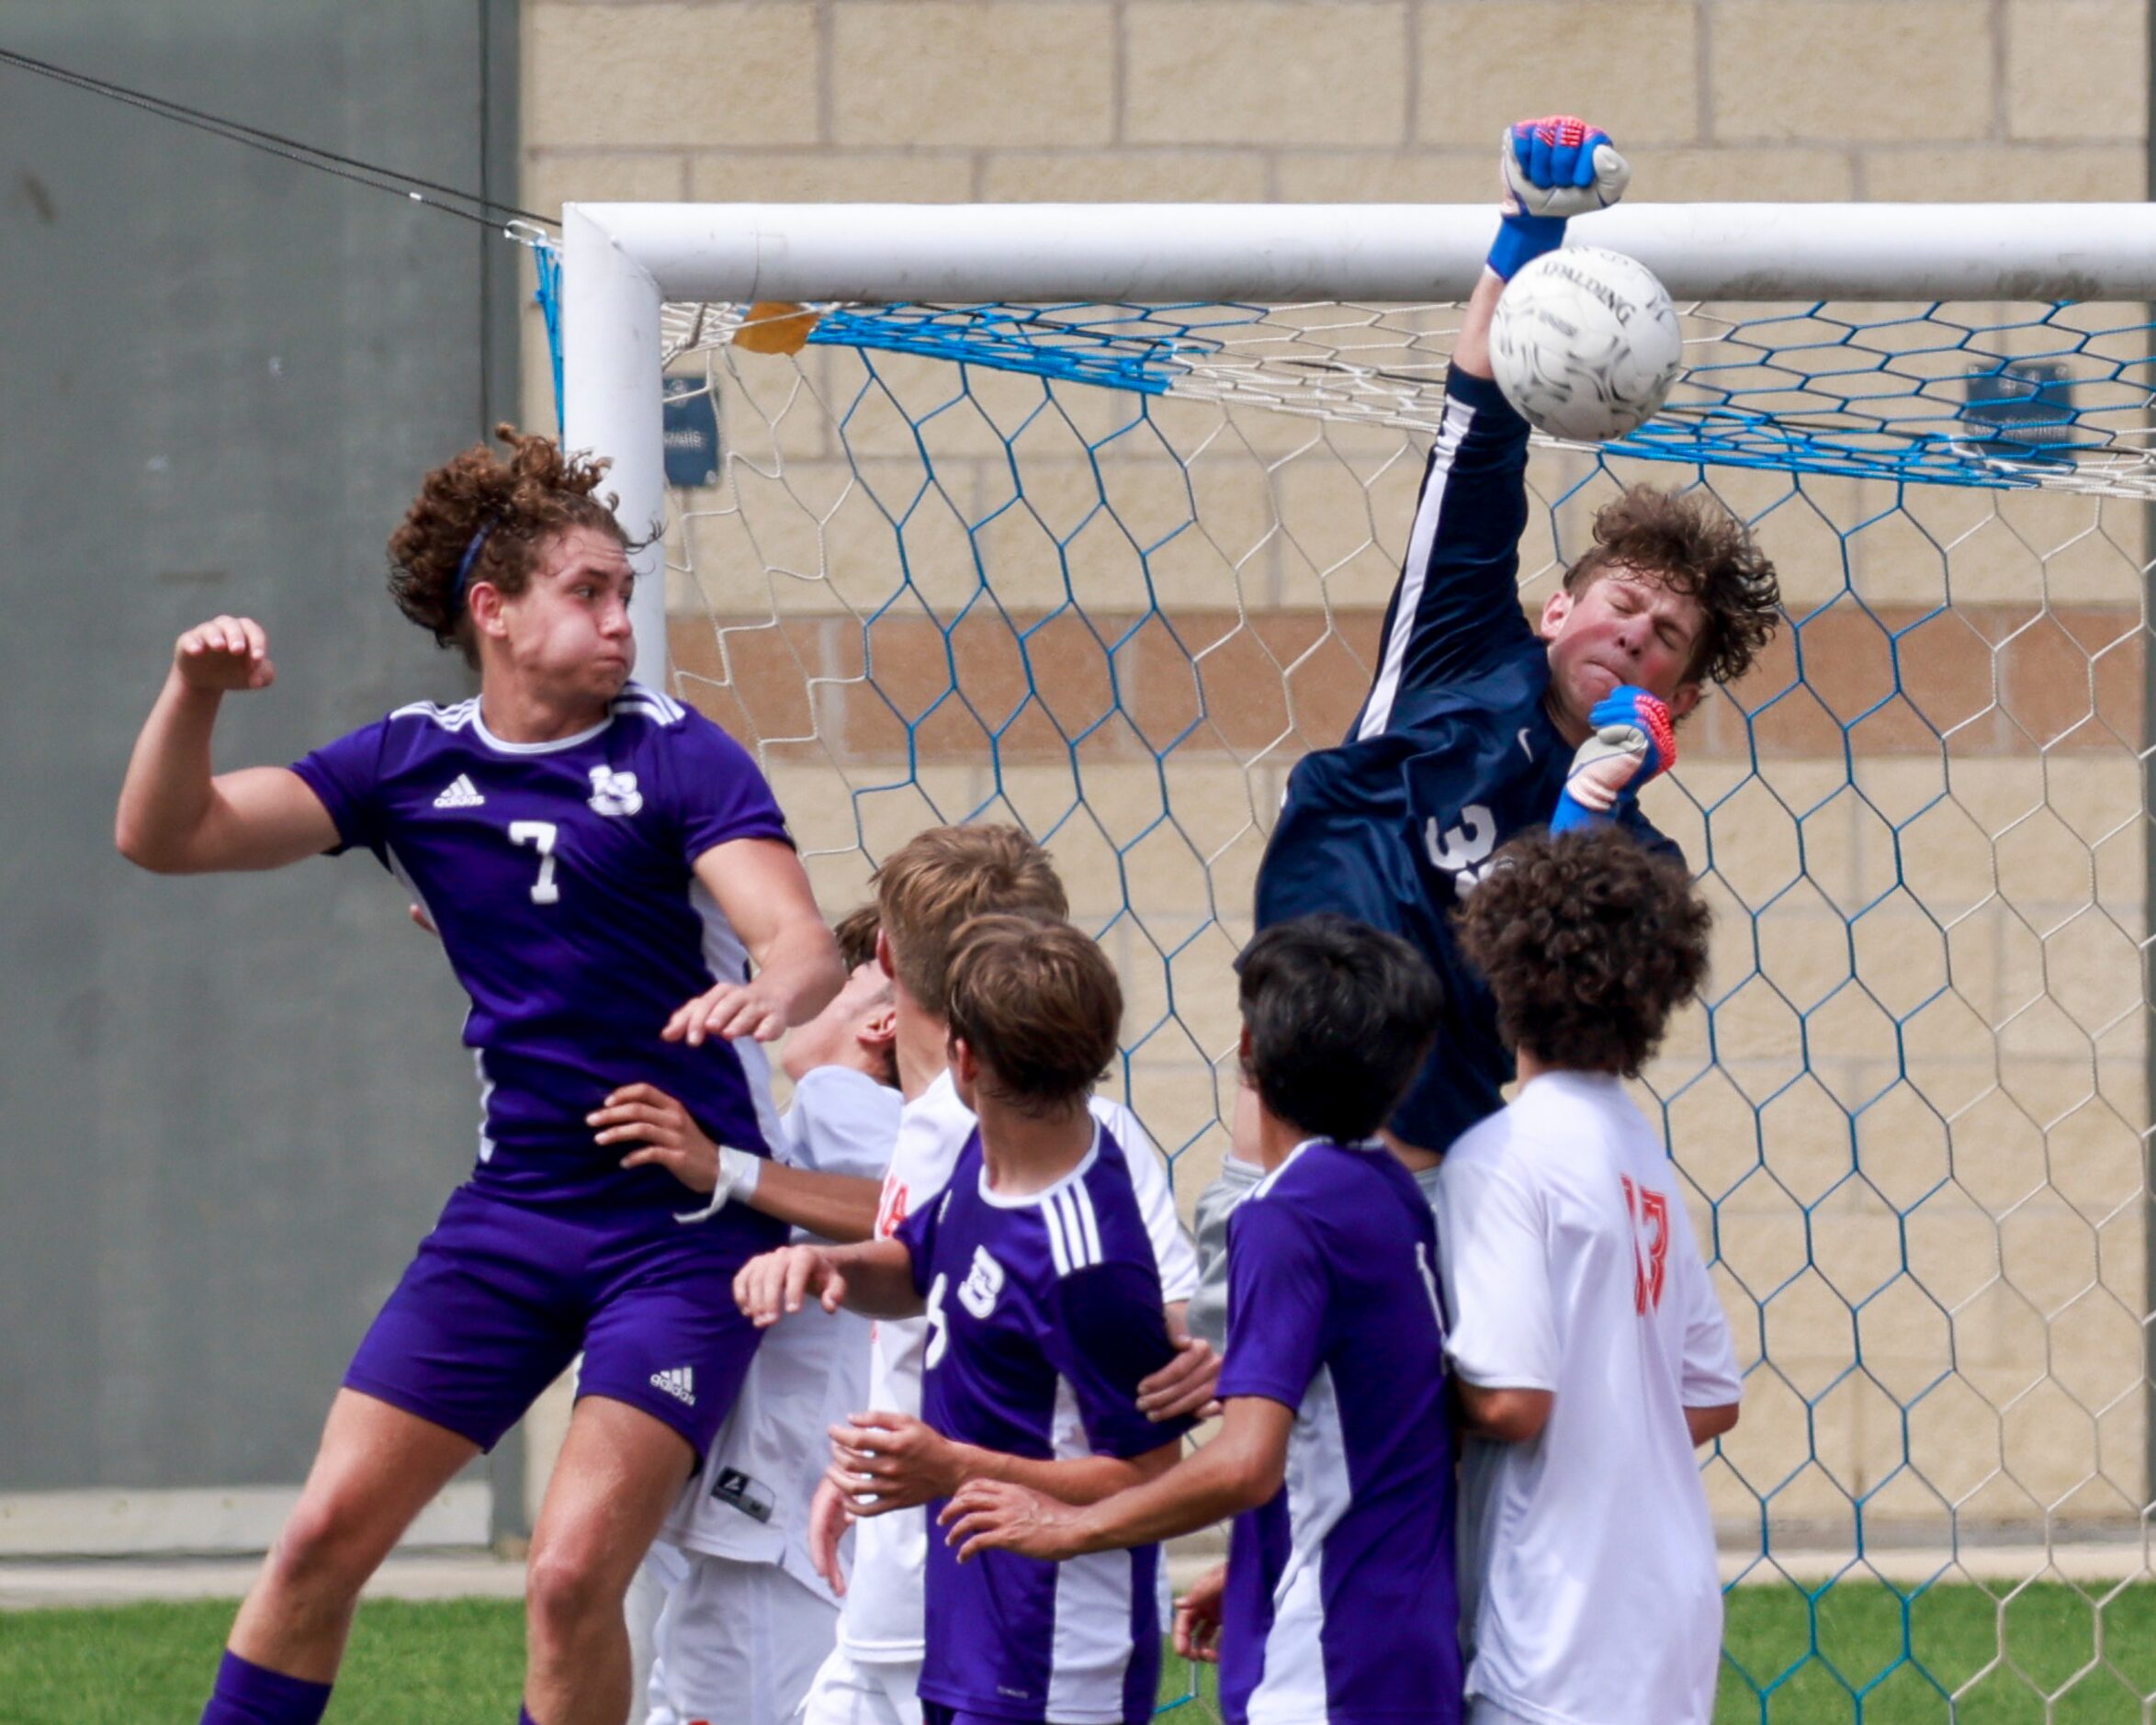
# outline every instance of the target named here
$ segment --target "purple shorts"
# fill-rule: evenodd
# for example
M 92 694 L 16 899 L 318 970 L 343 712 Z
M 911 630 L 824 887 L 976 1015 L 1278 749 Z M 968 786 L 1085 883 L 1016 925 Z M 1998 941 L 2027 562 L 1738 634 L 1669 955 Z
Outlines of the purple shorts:
M 464 1187 L 456 1191 L 364 1338 L 343 1382 L 491 1449 L 581 1350 L 577 1393 L 604 1395 L 641 1409 L 683 1435 L 701 1460 L 734 1400 L 760 1337 L 731 1298 L 733 1274 L 751 1257 L 785 1241 L 784 1225 L 751 1212 L 728 1210 L 703 1223 L 680 1224 L 664 1212 L 579 1218 L 503 1201 Z

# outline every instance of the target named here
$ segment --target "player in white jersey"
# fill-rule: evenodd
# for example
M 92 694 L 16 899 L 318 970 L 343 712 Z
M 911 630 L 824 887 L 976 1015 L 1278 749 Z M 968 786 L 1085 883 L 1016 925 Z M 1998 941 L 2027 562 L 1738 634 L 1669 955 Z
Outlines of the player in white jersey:
M 660 1594 L 651 1640 L 654 1657 L 645 1692 L 646 1725 L 780 1725 L 796 1712 L 812 1676 L 834 1645 L 838 1600 L 807 1556 L 807 1513 L 826 1464 L 823 1433 L 864 1404 L 870 1324 L 855 1314 L 816 1312 L 765 1336 L 702 1471 L 685 1489 L 646 1564 L 643 1578 Z M 826 1205 L 816 1227 L 796 1226 L 795 1239 L 847 1242 L 868 1237 L 899 1116 L 892 988 L 875 961 L 875 917 L 872 908 L 841 920 L 837 933 L 852 975 L 825 1013 L 789 1034 L 780 1058 L 796 1088 L 775 1142 L 776 1167 L 843 1178 L 860 1196 L 852 1217 Z M 760 1178 L 747 1201 L 797 1223 L 812 1212 L 768 1195 Z M 715 1175 L 717 1151 L 705 1140 L 694 1152 Z
M 710 1136 L 761 1159 L 772 1122 L 762 1043 L 820 1009 L 844 977 L 779 811 L 753 760 L 707 719 L 631 681 L 631 541 L 598 491 L 605 466 L 502 428 L 510 459 L 472 448 L 430 474 L 390 545 L 390 593 L 403 614 L 479 671 L 480 694 L 455 706 L 409 705 L 282 766 L 213 773 L 210 740 L 222 699 L 273 682 L 266 633 L 253 620 L 222 616 L 186 632 L 130 759 L 115 824 L 121 853 L 160 874 L 266 869 L 349 849 L 369 851 L 423 905 L 472 1005 L 462 1032 L 481 1078 L 479 1159 L 362 1341 L 332 1408 L 306 1485 L 236 1620 L 204 1725 L 313 1725 L 326 1707 L 361 1586 L 423 1506 L 514 1423 L 581 1349 L 578 1398 L 534 1533 L 526 1585 L 525 1719 L 532 1725 L 618 1725 L 628 1702 L 630 1652 L 619 1605 L 637 1562 L 721 1420 L 756 1344 L 725 1291 L 733 1268 L 783 1231 L 745 1210 L 680 1226 L 691 1193 L 665 1164 L 595 1142 L 591 1115 L 624 1085 L 649 1084 L 676 1098 Z
M 953 1487 L 952 1466 L 986 1460 L 980 1453 L 964 1457 L 920 1421 L 927 1321 L 916 1317 L 876 1324 L 865 1417 L 835 1431 L 834 1476 L 818 1490 L 810 1531 L 818 1566 L 843 1596 L 836 1647 L 813 1683 L 805 1708 L 805 1725 L 919 1725 L 918 1685 L 924 1651 L 924 1580 L 929 1534 L 922 1505 Z M 942 1191 L 976 1122 L 949 1077 L 946 983 L 949 946 L 959 927 L 973 916 L 997 911 L 1064 917 L 1068 901 L 1044 850 L 1014 827 L 956 827 L 923 831 L 886 860 L 876 878 L 883 955 L 897 998 L 899 1080 L 907 1100 L 884 1189 L 876 1234 L 891 1237 L 909 1215 Z M 1183 1305 L 1196 1283 L 1195 1258 L 1177 1216 L 1161 1158 L 1126 1108 L 1095 1097 L 1094 1115 L 1123 1147 L 1157 1261 L 1171 1335 L 1183 1342 Z M 1217 1362 L 1209 1347 L 1185 1343 L 1176 1361 L 1146 1382 L 1141 1405 L 1156 1420 L 1177 1418 L 1209 1403 Z M 859 1513 L 852 1570 L 841 1572 L 836 1548 L 850 1517 Z
M 1715 1546 L 1694 1449 L 1736 1425 L 1741 1384 L 1726 1323 L 1693 1237 L 1676 1168 L 1624 1088 L 1660 1042 L 1670 1011 L 1694 995 L 1706 972 L 1710 915 L 1679 866 L 1652 856 L 1619 829 L 1519 840 L 1470 898 L 1461 922 L 1462 948 L 1490 983 L 1502 1034 L 1517 1052 L 1521 1083 L 1513 1102 L 1459 1138 L 1441 1165 L 1437 1208 L 1451 1326 L 1448 1348 L 1464 1412 L 1461 1517 L 1462 1629 L 1470 1653 L 1470 1725 L 1710 1725 L 1720 1655 L 1721 1608 Z

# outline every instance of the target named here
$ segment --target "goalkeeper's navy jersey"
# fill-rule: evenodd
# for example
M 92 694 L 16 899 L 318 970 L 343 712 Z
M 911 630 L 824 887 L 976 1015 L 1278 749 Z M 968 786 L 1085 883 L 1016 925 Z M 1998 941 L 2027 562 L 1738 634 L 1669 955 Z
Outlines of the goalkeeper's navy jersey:
M 719 980 L 747 980 L 747 950 L 693 873 L 694 860 L 716 845 L 743 837 L 788 840 L 780 810 L 753 759 L 713 723 L 667 696 L 630 682 L 595 728 L 550 743 L 507 743 L 487 731 L 477 698 L 450 706 L 415 704 L 307 755 L 293 769 L 324 802 L 344 848 L 366 847 L 403 882 L 426 909 L 470 1003 L 463 1040 L 475 1052 L 482 1113 L 476 1187 L 497 1197 L 598 1212 L 701 1207 L 704 1201 L 659 1166 L 620 1169 L 623 1147 L 597 1145 L 585 1118 L 615 1087 L 645 1080 L 678 1099 L 715 1141 L 765 1154 L 773 1124 L 764 1050 L 751 1040 L 665 1043 L 659 1034 L 673 1010 Z
M 1405 1142 L 1437 1151 L 1502 1105 L 1501 1087 L 1513 1074 L 1486 988 L 1457 952 L 1450 915 L 1507 840 L 1550 821 L 1574 754 L 1544 706 L 1550 678 L 1545 645 L 1529 626 L 1518 593 L 1518 545 L 1527 521 L 1527 426 L 1491 381 L 1452 370 L 1444 417 L 1428 463 L 1402 575 L 1385 614 L 1378 674 L 1347 740 L 1299 762 L 1257 879 L 1258 927 L 1323 910 L 1343 913 L 1413 941 L 1438 971 L 1446 998 L 1434 1050 L 1389 1124 Z M 1654 845 L 1674 851 L 1633 809 L 1623 819 Z

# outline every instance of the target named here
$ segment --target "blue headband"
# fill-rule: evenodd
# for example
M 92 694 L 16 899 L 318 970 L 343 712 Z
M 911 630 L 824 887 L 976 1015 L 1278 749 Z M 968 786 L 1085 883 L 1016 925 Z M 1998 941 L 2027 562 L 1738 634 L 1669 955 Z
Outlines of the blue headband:
M 473 536 L 462 557 L 454 581 L 452 597 L 452 616 L 462 611 L 469 574 L 489 536 L 500 521 L 498 517 L 484 524 Z

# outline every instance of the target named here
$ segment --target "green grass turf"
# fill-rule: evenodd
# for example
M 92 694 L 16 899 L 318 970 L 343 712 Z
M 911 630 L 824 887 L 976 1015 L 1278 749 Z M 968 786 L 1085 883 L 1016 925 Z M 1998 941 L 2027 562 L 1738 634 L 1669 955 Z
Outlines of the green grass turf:
M 2056 1584 L 2027 1587 L 2009 1599 L 1967 1584 L 1905 1595 L 1876 1584 L 1842 1582 L 1812 1603 L 1794 1586 L 1744 1586 L 1731 1595 L 1717 1725 L 2043 1725 L 2046 1694 L 2064 1692 L 2049 1717 L 2052 1725 L 2125 1725 L 2144 1719 L 2139 1697 L 2156 1692 L 2156 1583 L 2078 1589 Z M 233 1607 L 230 1601 L 0 1613 L 0 1725 L 190 1725 L 199 1711 Z M 518 1694 L 523 1644 L 521 1608 L 515 1601 L 478 1600 L 445 1603 L 372 1602 L 364 1607 L 328 1725 L 510 1725 Z M 1211 1672 L 1202 1673 L 1195 1702 L 1171 1708 L 1170 1725 L 1192 1725 L 1213 1717 Z M 1164 1703 L 1192 1694 L 1183 1663 L 1170 1656 L 1163 1683 Z

